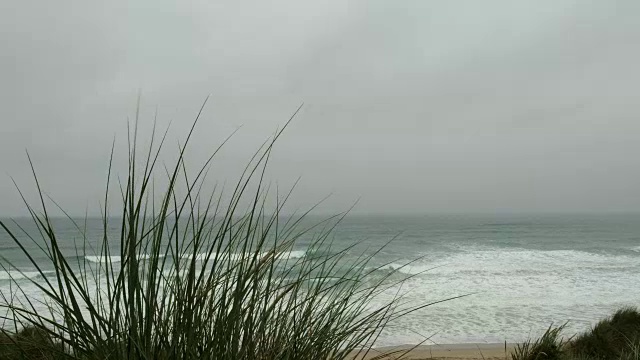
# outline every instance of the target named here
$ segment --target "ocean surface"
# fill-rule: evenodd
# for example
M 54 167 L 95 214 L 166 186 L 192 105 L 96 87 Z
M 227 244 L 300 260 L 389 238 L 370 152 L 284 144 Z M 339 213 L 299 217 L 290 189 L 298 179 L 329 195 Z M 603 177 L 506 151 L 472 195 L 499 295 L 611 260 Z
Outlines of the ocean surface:
M 349 256 L 355 258 L 380 247 L 396 236 L 393 241 L 371 259 L 371 267 L 385 266 L 378 271 L 396 270 L 406 275 L 414 275 L 401 288 L 410 304 L 420 305 L 462 295 L 468 296 L 435 304 L 407 316 L 382 334 L 378 345 L 411 344 L 430 338 L 432 342 L 443 344 L 452 343 L 512 342 L 539 335 L 552 323 L 558 325 L 567 322 L 567 335 L 587 329 L 622 305 L 640 305 L 640 214 L 538 214 L 531 215 L 348 216 L 335 230 L 335 243 L 346 245 L 356 242 L 367 245 L 356 248 Z M 40 281 L 37 273 L 4 231 L 0 229 L 0 255 L 15 264 L 22 272 L 0 270 L 0 290 L 6 293 L 10 290 L 11 278 L 36 297 L 38 293 L 25 277 Z M 69 256 L 76 254 L 74 239 L 79 242 L 78 231 L 65 220 L 56 222 L 57 235 Z M 87 221 L 87 233 L 98 236 L 101 223 L 97 219 Z M 294 258 L 308 255 L 303 242 L 288 255 Z M 100 258 L 80 247 L 78 256 L 85 256 L 89 262 L 99 262 Z M 17 219 L 18 223 L 29 232 L 37 231 L 29 219 Z M 398 289 L 391 289 L 388 294 L 372 301 L 384 301 L 395 295 Z M 119 229 L 115 224 L 109 231 L 118 239 Z M 39 258 L 43 266 L 47 269 L 45 258 Z

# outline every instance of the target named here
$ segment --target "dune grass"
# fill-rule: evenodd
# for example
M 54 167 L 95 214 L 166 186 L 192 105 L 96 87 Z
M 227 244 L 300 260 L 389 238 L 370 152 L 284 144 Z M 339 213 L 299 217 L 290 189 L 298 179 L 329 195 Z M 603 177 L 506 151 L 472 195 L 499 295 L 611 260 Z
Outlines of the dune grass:
M 60 354 L 64 351 L 59 343 L 56 345 L 47 331 L 36 327 L 26 327 L 11 336 L 5 333 L 0 333 L 0 359 L 26 359 L 39 360 L 63 358 Z
M 39 232 L 30 235 L 16 223 L 0 221 L 2 228 L 41 276 L 29 282 L 44 294 L 45 303 L 30 298 L 19 281 L 12 281 L 12 291 L 1 293 L 0 310 L 4 310 L 0 347 L 1 358 L 69 359 L 340 359 L 368 353 L 381 331 L 393 321 L 424 306 L 407 307 L 399 295 L 377 307 L 371 306 L 371 299 L 399 283 L 388 276 L 373 281 L 366 276 L 375 269 L 369 265 L 370 255 L 344 262 L 353 247 L 337 248 L 331 235 L 344 214 L 308 225 L 307 213 L 285 218 L 281 212 L 290 194 L 273 196 L 264 178 L 271 151 L 282 130 L 278 132 L 255 153 L 232 190 L 224 196 L 220 190 L 207 195 L 202 193 L 208 170 L 220 148 L 195 172 L 188 171 L 183 158 L 200 115 L 201 109 L 173 166 L 159 165 L 160 151 L 167 135 L 155 136 L 155 126 L 149 147 L 142 156 L 137 148 L 137 118 L 128 140 L 129 159 L 126 178 L 116 188 L 119 193 L 118 214 L 110 214 L 110 195 L 113 190 L 112 160 L 109 164 L 102 214 L 102 239 L 96 243 L 89 241 L 82 223 L 71 218 L 84 241 L 76 245 L 76 254 L 66 253 L 53 222 L 52 209 L 63 210 L 45 195 L 30 159 L 39 201 L 38 206 L 24 202 Z M 312 244 L 306 250 L 323 249 L 314 256 L 292 257 L 290 252 L 303 237 Z M 29 246 L 36 244 L 48 260 L 45 264 L 37 260 Z M 0 263 L 5 271 L 21 272 L 7 258 Z M 100 259 L 91 263 L 83 256 L 92 248 Z M 119 226 L 119 237 L 113 238 L 107 229 L 115 224 Z M 154 183 L 158 176 L 167 184 L 159 192 Z M 53 270 L 53 276 L 46 274 L 47 268 Z M 47 312 L 38 311 L 45 304 Z
M 609 317 L 598 322 L 591 331 L 579 335 L 569 344 L 570 352 L 577 356 L 582 358 L 605 359 L 617 359 L 634 353 L 638 353 L 637 349 L 640 344 L 640 312 L 634 308 L 627 307 L 619 310 Z
M 565 344 L 560 335 L 565 325 L 557 327 L 550 326 L 541 337 L 536 340 L 528 340 L 522 343 L 516 345 L 512 353 L 512 360 L 541 360 L 546 359 L 553 360 L 562 358 L 563 354 L 563 348 Z
M 640 360 L 640 313 L 636 308 L 626 307 L 617 311 L 611 316 L 600 321 L 590 330 L 566 340 L 560 336 L 564 326 L 556 327 L 550 326 L 542 337 L 534 341 L 530 340 L 518 345 L 512 353 L 512 360 L 534 360 L 538 359 L 559 360 Z

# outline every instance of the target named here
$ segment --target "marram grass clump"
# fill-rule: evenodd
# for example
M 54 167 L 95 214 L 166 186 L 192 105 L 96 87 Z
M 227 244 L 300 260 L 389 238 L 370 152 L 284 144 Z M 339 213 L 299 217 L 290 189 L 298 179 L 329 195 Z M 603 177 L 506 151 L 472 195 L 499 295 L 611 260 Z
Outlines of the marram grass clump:
M 550 326 L 540 338 L 536 340 L 528 340 L 520 344 L 517 344 L 512 353 L 512 360 L 554 360 L 561 359 L 563 355 L 563 350 L 565 343 L 561 337 L 561 333 L 565 325 L 557 327 Z
M 521 344 L 518 344 L 512 353 L 512 360 L 636 360 L 640 360 L 640 313 L 636 308 L 626 307 L 617 311 L 611 316 L 600 321 L 590 330 L 567 339 L 561 336 L 564 326 L 556 327 L 550 326 L 541 338 L 534 340 L 529 340 Z
M 195 172 L 188 172 L 184 155 L 197 122 L 197 117 L 173 165 L 159 165 L 160 152 L 166 137 L 151 136 L 151 144 L 142 157 L 137 150 L 137 120 L 128 142 L 128 168 L 126 177 L 118 180 L 119 203 L 113 205 L 109 195 L 114 190 L 111 161 L 107 173 L 100 240 L 89 239 L 82 224 L 72 219 L 84 242 L 76 244 L 75 254 L 68 254 L 54 225 L 52 209 L 58 206 L 46 197 L 33 170 L 39 202 L 36 207 L 24 201 L 38 230 L 36 234 L 26 232 L 15 222 L 0 222 L 2 228 L 41 276 L 29 282 L 44 294 L 44 302 L 30 298 L 18 281 L 13 281 L 9 292 L 0 291 L 2 357 L 8 359 L 235 359 L 340 359 L 368 353 L 385 325 L 421 307 L 402 307 L 398 297 L 375 308 L 369 301 L 393 285 L 387 277 L 373 282 L 364 278 L 370 270 L 369 257 L 363 257 L 345 267 L 343 260 L 349 249 L 337 249 L 332 243 L 332 232 L 341 216 L 308 226 L 305 215 L 284 218 L 280 212 L 288 196 L 273 198 L 264 182 L 265 169 L 273 146 L 281 131 L 256 152 L 237 182 L 225 195 L 216 191 L 207 195 L 202 193 L 208 170 L 218 150 Z M 325 255 L 292 257 L 290 252 L 302 237 L 310 244 L 309 249 L 322 249 Z M 47 264 L 35 260 L 31 250 L 34 244 L 47 256 Z M 0 264 L 5 271 L 20 272 L 9 260 L 0 258 Z M 91 248 L 100 261 L 90 263 L 85 256 Z M 119 227 L 119 236 L 114 238 L 108 228 Z M 159 177 L 166 185 L 159 189 L 154 183 Z M 113 206 L 120 209 L 117 214 L 108 212 Z
M 65 355 L 64 350 L 60 343 L 55 344 L 48 331 L 38 327 L 31 326 L 25 328 L 14 334 L 9 334 L 5 332 L 0 332 L 0 359 L 8 360 L 19 359 L 47 360 L 51 360 L 67 358 Z
M 637 348 L 640 344 L 640 313 L 636 308 L 626 307 L 617 311 L 611 316 L 598 322 L 591 331 L 581 334 L 571 341 L 569 345 L 570 352 L 578 357 L 596 359 L 617 359 L 633 353 L 638 354 Z

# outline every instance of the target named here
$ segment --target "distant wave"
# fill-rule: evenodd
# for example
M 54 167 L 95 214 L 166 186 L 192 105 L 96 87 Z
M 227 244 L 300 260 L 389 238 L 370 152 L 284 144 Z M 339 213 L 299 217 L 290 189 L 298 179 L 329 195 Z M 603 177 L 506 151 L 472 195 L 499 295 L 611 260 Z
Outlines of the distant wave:
M 391 271 L 407 275 L 416 275 L 428 272 L 428 271 L 433 269 L 435 267 L 432 265 L 424 265 L 412 264 L 404 265 L 395 263 L 391 263 L 381 267 L 376 270 L 385 271 Z
M 282 258 L 286 258 L 291 259 L 302 258 L 306 256 L 306 251 L 302 250 L 293 250 L 295 251 L 284 252 L 282 253 L 277 257 Z
M 292 251 L 284 252 L 278 254 L 277 259 L 294 259 L 301 258 L 306 256 L 306 251 L 300 250 L 296 250 Z M 240 253 L 230 253 L 225 254 L 219 254 L 219 258 L 227 258 L 233 261 L 237 261 L 243 258 L 250 258 L 255 254 L 251 253 L 242 254 Z M 214 252 L 210 254 L 208 253 L 201 253 L 195 254 L 195 260 L 200 261 L 204 261 L 210 255 L 210 260 L 216 257 L 217 253 Z M 189 254 L 180 256 L 181 259 L 186 259 L 190 260 L 194 258 L 194 254 Z M 263 252 L 258 255 L 258 258 L 262 258 L 268 254 L 267 252 Z
M 106 262 L 113 263 L 117 263 L 121 262 L 121 257 L 119 256 L 112 256 L 108 257 L 104 256 L 85 256 L 85 259 L 90 262 L 97 263 L 108 263 Z
M 121 256 L 112 256 L 108 257 L 102 256 L 92 256 L 88 255 L 83 257 L 89 262 L 98 263 L 104 263 L 108 262 L 113 263 L 120 263 L 122 259 L 121 260 Z M 152 255 L 146 254 L 140 254 L 136 257 L 140 260 L 145 260 L 149 259 L 153 256 Z M 165 256 L 163 255 L 159 255 L 159 258 L 163 258 Z
M 629 255 L 622 255 L 600 254 L 577 250 L 538 250 L 516 249 L 474 249 L 469 251 L 454 253 L 440 259 L 412 263 L 405 266 L 397 263 L 388 264 L 378 270 L 396 271 L 408 275 L 416 275 L 420 274 L 444 276 L 459 276 L 463 275 L 486 276 L 521 276 L 545 273 L 551 273 L 583 271 L 619 271 L 623 269 L 635 269 L 640 268 L 640 262 L 637 257 Z M 631 251 L 640 252 L 640 245 Z
M 485 223 L 480 226 L 491 227 L 510 227 L 525 226 L 529 226 L 533 224 L 530 222 L 505 222 L 503 223 Z
M 109 256 L 111 257 L 87 255 L 83 257 L 88 261 L 94 263 L 120 263 L 122 260 L 121 256 Z M 306 256 L 306 252 L 302 250 L 293 250 L 295 251 L 283 252 L 276 257 L 279 259 L 297 259 Z M 208 253 L 200 253 L 196 254 L 185 254 L 180 256 L 180 258 L 189 260 L 195 258 L 196 261 L 204 261 L 209 255 Z M 232 253 L 227 255 L 230 260 L 235 261 L 239 260 L 243 258 L 243 254 L 237 253 Z M 146 254 L 138 255 L 138 259 L 150 259 L 152 255 Z M 259 258 L 266 256 L 267 252 L 259 253 Z M 244 257 L 249 258 L 254 254 L 250 253 L 244 255 Z M 211 260 L 216 256 L 216 252 L 210 254 Z M 164 255 L 158 255 L 162 258 Z
M 0 271 L 0 281 L 5 280 L 11 280 L 34 279 L 41 278 L 42 274 L 37 271 L 24 271 L 22 272 L 18 271 L 13 270 L 9 271 Z M 55 273 L 52 271 L 43 271 L 44 276 Z

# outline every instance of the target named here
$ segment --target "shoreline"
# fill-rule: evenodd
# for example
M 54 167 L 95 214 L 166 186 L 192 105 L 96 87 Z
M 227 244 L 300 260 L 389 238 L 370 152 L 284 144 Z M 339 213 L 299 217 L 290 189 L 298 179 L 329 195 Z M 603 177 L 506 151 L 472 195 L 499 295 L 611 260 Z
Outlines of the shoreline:
M 512 343 L 502 343 L 458 343 L 456 344 L 421 345 L 410 351 L 403 359 L 419 360 L 424 359 L 459 359 L 464 360 L 475 359 L 479 360 L 494 359 L 511 359 L 511 352 L 514 348 L 516 344 Z M 355 357 L 358 359 L 372 359 L 379 356 L 380 352 L 385 352 L 397 350 L 400 351 L 399 355 L 404 351 L 412 348 L 412 345 L 401 345 L 397 346 L 388 346 L 372 349 L 366 357 Z M 383 359 L 395 359 L 392 355 Z

